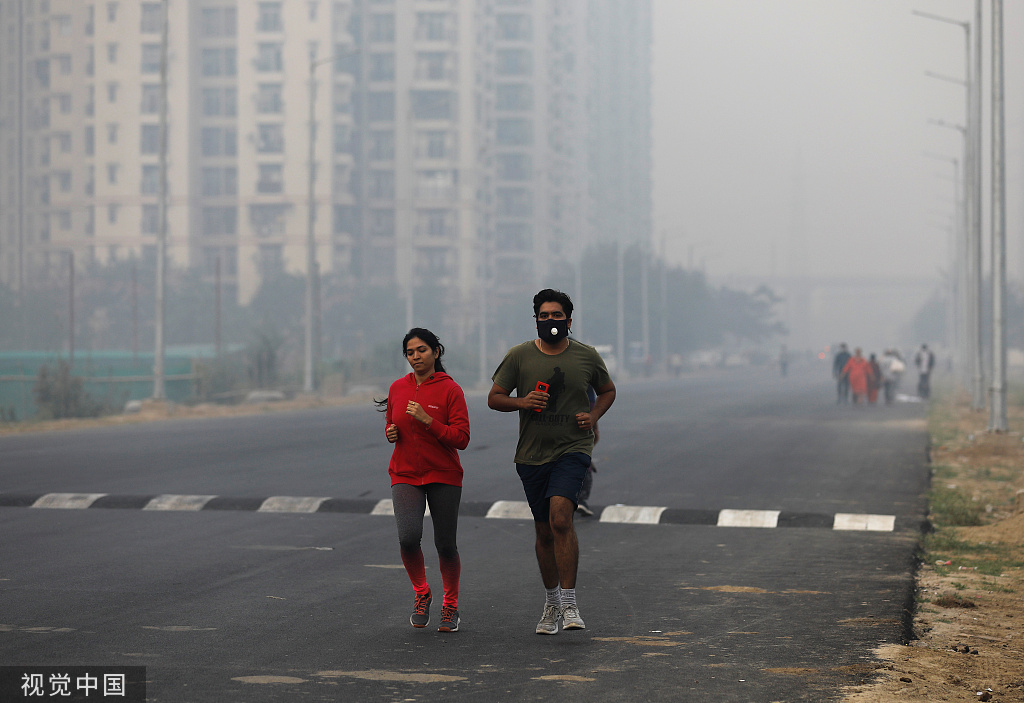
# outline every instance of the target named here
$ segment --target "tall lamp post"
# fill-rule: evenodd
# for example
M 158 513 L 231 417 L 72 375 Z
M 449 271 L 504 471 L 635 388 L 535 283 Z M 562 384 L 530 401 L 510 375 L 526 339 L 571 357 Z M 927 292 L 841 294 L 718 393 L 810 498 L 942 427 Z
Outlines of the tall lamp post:
M 1008 430 L 1006 400 L 1006 364 L 1007 354 L 1005 338 L 1006 240 L 1005 196 L 1004 70 L 1003 63 L 1003 0 L 992 0 L 992 86 L 991 90 L 992 108 L 992 190 L 991 194 L 992 230 L 991 236 L 993 317 L 992 322 L 992 382 L 990 392 L 990 412 L 989 431 L 1004 432 Z
M 317 86 L 315 72 L 318 67 L 332 61 L 333 57 L 317 60 L 311 51 L 309 69 L 308 158 L 308 203 L 306 247 L 307 251 L 305 298 L 305 321 L 303 392 L 312 394 L 315 390 L 314 357 L 314 344 L 316 283 L 315 279 L 318 275 L 315 236 L 316 206 L 315 199 L 316 164 L 315 156 L 316 130 L 315 110 L 317 94 Z
M 982 355 L 982 260 L 981 225 L 981 177 L 980 54 L 978 47 L 980 40 L 980 8 L 976 6 L 976 27 L 975 60 L 972 67 L 971 23 L 915 10 L 914 15 L 957 26 L 963 30 L 965 43 L 965 76 L 963 81 L 953 80 L 965 86 L 966 135 L 965 158 L 965 202 L 970 213 L 969 243 L 967 253 L 968 276 L 966 293 L 968 302 L 966 320 L 968 331 L 967 346 L 972 379 L 970 385 L 973 409 L 978 410 L 985 408 L 985 398 Z M 947 79 L 929 73 L 933 77 Z
M 953 165 L 953 174 L 954 192 L 953 243 L 950 250 L 951 278 L 950 284 L 951 289 L 950 304 L 953 322 L 950 326 L 951 340 L 957 356 L 957 369 L 963 379 L 969 379 L 964 336 L 964 315 L 963 286 L 966 274 L 962 265 L 962 253 L 966 244 L 968 214 L 966 204 L 962 202 L 960 187 L 960 159 L 953 157 L 949 157 L 939 154 L 925 153 L 926 157 L 944 161 Z

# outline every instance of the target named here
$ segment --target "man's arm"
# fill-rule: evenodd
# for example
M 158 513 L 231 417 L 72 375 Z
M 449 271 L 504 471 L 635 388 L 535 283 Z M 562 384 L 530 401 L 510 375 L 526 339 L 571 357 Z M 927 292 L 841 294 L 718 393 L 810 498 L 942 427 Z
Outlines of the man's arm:
M 488 394 L 488 407 L 501 412 L 512 412 L 520 410 L 542 410 L 546 407 L 549 394 L 544 392 L 534 390 L 524 397 L 511 397 L 511 391 L 494 384 Z
M 595 389 L 597 396 L 593 407 L 590 412 L 592 422 L 595 423 L 603 416 L 614 402 L 616 395 L 616 389 L 613 382 L 609 381 L 607 385 Z

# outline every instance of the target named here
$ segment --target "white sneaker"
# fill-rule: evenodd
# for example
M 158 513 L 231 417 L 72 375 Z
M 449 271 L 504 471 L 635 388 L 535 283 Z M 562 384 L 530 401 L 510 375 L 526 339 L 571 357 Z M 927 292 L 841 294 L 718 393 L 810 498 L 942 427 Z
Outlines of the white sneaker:
M 545 604 L 542 616 L 537 625 L 536 630 L 536 634 L 553 635 L 557 634 L 559 630 L 558 625 L 558 619 L 560 615 L 559 609 L 555 605 Z
M 561 610 L 561 615 L 563 623 L 562 627 L 566 630 L 573 629 L 585 629 L 585 624 L 580 615 L 577 605 L 564 605 Z

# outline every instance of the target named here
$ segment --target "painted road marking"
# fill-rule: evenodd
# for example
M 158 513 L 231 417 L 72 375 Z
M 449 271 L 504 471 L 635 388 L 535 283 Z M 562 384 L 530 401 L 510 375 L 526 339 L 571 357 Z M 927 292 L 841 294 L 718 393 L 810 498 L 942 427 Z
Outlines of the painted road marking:
M 721 527 L 745 527 L 768 528 L 776 528 L 778 524 L 778 519 L 781 511 L 765 510 L 739 510 L 725 509 L 720 511 L 717 525 Z
M 506 501 L 496 501 L 490 508 L 485 516 L 486 518 L 507 519 L 517 519 L 532 520 L 533 516 L 528 503 L 524 501 Z
M 642 524 L 658 524 L 662 513 L 668 508 L 664 507 L 640 506 L 615 505 L 606 507 L 600 515 L 600 522 Z
M 258 509 L 259 512 L 296 513 L 313 513 L 317 512 L 321 504 L 330 498 L 326 497 L 301 497 L 275 496 L 266 499 Z
M 871 531 L 892 532 L 895 528 L 895 516 L 891 515 L 859 514 L 851 514 L 839 513 L 835 515 L 833 527 L 834 530 L 850 530 Z
M 156 497 L 149 501 L 143 510 L 164 511 L 197 511 L 202 510 L 205 505 L 216 496 L 212 495 L 182 495 L 165 494 Z
M 104 493 L 87 494 L 71 493 L 51 493 L 43 496 L 36 500 L 31 507 L 36 508 L 67 509 L 83 509 L 87 508 L 94 502 L 100 498 L 109 495 Z
M 377 501 L 301 496 L 274 496 L 269 498 L 165 494 L 154 497 L 146 495 L 120 495 L 100 493 L 70 493 L 28 494 L 0 493 L 0 507 L 28 507 L 58 509 L 139 509 L 153 511 L 231 510 L 305 514 L 321 512 L 339 512 L 388 516 L 395 515 L 391 498 Z M 784 512 L 773 510 L 741 510 L 675 509 L 657 506 L 594 506 L 601 513 L 598 522 L 632 524 L 668 524 L 771 528 L 831 528 L 837 531 L 895 532 L 897 519 L 895 515 L 840 513 L 836 514 Z M 502 500 L 491 503 L 467 503 L 462 506 L 467 515 L 501 519 L 533 520 L 528 502 Z M 918 530 L 920 521 L 905 515 L 900 529 Z M 427 506 L 425 515 L 431 514 Z

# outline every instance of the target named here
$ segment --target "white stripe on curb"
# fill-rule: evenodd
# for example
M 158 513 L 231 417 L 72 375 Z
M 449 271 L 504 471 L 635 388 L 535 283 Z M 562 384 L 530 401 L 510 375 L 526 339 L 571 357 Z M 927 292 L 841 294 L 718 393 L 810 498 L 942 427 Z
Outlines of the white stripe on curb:
M 330 499 L 327 497 L 304 497 L 282 496 L 267 497 L 258 510 L 260 512 L 285 513 L 316 513 L 322 503 Z
M 100 498 L 109 494 L 103 493 L 89 494 L 67 493 L 52 493 L 42 496 L 36 500 L 31 507 L 36 508 L 65 509 L 82 509 L 87 508 L 94 502 Z
M 487 518 L 508 519 L 524 519 L 532 520 L 533 516 L 528 503 L 524 501 L 506 501 L 496 501 L 489 509 L 485 517 Z
M 717 526 L 724 527 L 745 527 L 768 528 L 776 528 L 781 511 L 767 510 L 744 510 L 722 509 L 719 514 Z
M 601 514 L 599 522 L 641 524 L 657 524 L 667 507 L 613 505 L 606 507 Z
M 392 499 L 381 499 L 375 506 L 371 512 L 370 515 L 387 516 L 394 516 L 393 502 Z M 424 516 L 430 516 L 429 504 L 425 510 Z
M 893 532 L 895 527 L 895 516 L 891 515 L 859 514 L 852 514 L 836 513 L 834 519 L 833 530 L 849 530 Z
M 182 495 L 164 494 L 151 499 L 142 510 L 163 511 L 200 511 L 211 500 L 217 496 L 212 495 Z

